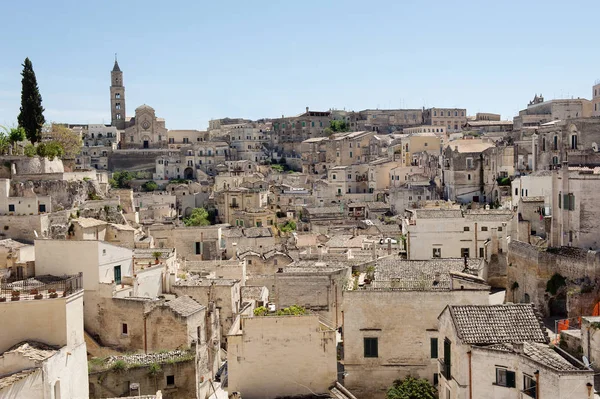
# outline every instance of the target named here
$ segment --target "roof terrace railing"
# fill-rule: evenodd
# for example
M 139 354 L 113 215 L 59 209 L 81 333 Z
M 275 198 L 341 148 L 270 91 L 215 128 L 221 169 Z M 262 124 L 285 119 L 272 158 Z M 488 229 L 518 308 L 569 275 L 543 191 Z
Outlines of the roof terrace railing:
M 83 272 L 76 275 L 53 276 L 49 275 L 40 276 L 19 280 L 14 278 L 0 279 L 0 302 L 27 300 L 32 300 L 51 299 L 61 297 L 66 297 L 76 292 L 83 290 Z

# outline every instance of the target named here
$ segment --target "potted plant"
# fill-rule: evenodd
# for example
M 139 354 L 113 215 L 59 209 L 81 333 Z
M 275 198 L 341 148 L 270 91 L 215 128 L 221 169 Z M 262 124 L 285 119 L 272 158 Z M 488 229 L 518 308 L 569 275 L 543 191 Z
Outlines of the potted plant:
M 158 264 L 159 263 L 159 259 L 162 254 L 160 251 L 156 251 L 152 253 L 152 255 L 155 259 L 155 264 Z
M 49 295 L 50 298 L 57 298 L 58 296 L 59 295 L 55 292 L 51 292 Z
M 48 293 L 56 293 L 56 289 L 52 288 L 50 288 L 49 290 L 48 288 Z
M 38 293 L 39 294 L 34 295 L 34 299 L 39 300 L 41 300 L 43 297 L 43 295 Z
M 18 290 L 12 290 L 11 295 L 13 297 L 19 297 L 20 295 L 20 291 Z

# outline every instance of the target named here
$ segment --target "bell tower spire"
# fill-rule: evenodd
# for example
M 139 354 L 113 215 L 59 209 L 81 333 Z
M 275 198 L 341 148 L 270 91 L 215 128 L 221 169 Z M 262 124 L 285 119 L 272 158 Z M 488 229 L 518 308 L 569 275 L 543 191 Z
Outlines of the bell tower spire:
M 126 115 L 125 98 L 125 88 L 123 84 L 123 73 L 118 64 L 116 52 L 115 54 L 115 62 L 111 74 L 110 98 L 111 106 L 111 125 L 117 127 L 117 129 L 121 130 L 125 129 L 125 119 Z

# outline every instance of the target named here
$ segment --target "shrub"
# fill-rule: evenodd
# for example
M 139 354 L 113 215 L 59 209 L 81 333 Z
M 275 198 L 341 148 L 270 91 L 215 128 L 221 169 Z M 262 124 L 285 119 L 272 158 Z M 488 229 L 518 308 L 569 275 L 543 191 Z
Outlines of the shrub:
M 116 360 L 111 367 L 112 370 L 116 372 L 121 372 L 127 369 L 127 365 L 124 360 Z
M 147 192 L 151 192 L 156 190 L 158 189 L 158 185 L 156 182 L 152 181 L 146 181 L 142 186 L 142 190 Z
M 152 363 L 148 368 L 148 375 L 152 377 L 156 376 L 156 375 L 162 371 L 162 369 L 160 365 L 156 363 Z
M 284 224 L 280 225 L 280 231 L 286 233 L 291 232 L 296 230 L 296 226 L 297 227 L 295 222 L 291 220 L 289 220 Z
M 254 316 L 265 316 L 268 314 L 268 310 L 266 307 L 262 306 L 259 307 L 254 309 Z
M 386 393 L 386 399 L 433 399 L 437 398 L 436 391 L 434 387 L 425 379 L 419 379 L 409 376 L 402 380 L 396 380 Z

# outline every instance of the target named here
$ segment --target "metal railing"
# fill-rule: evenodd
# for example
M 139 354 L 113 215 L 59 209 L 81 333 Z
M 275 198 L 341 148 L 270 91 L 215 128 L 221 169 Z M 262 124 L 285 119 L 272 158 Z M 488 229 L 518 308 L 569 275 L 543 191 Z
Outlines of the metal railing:
M 0 279 L 0 302 L 26 300 L 35 300 L 61 297 L 65 297 L 76 292 L 83 290 L 83 273 L 76 275 L 52 276 L 50 275 L 38 276 L 22 280 L 18 280 L 14 278 Z

